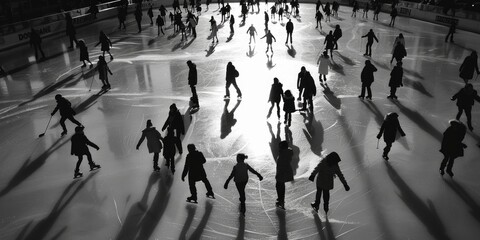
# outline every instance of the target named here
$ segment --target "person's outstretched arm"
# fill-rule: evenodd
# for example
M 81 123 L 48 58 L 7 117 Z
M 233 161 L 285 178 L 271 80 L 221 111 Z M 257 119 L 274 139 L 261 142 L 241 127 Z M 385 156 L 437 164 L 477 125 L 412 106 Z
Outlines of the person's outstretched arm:
M 247 163 L 247 167 L 249 171 L 256 175 L 257 175 L 257 176 L 261 182 L 263 179 L 263 177 L 249 165 Z
M 94 148 L 98 151 L 100 149 L 96 144 L 92 142 L 85 136 L 84 136 L 86 144 L 89 146 L 93 147 Z
M 338 165 L 336 166 L 335 167 L 335 174 L 337 175 L 344 186 L 345 190 L 348 191 L 350 190 L 350 188 L 345 179 L 344 176 L 341 171 Z
M 140 146 L 143 142 L 146 137 L 144 132 L 142 132 L 142 135 L 137 144 L 136 149 L 138 150 Z

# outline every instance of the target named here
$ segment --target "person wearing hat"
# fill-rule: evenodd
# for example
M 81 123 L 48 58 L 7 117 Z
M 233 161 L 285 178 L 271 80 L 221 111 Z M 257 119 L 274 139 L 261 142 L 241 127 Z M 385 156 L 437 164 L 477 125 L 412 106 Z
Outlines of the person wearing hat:
M 397 130 L 401 135 L 403 138 L 405 135 L 404 131 L 402 129 L 398 120 L 398 114 L 394 112 L 392 112 L 387 114 L 379 132 L 376 139 L 380 139 L 382 135 L 383 135 L 386 145 L 384 149 L 382 157 L 386 160 L 389 160 L 388 154 L 391 148 L 392 144 L 396 140 Z
M 403 73 L 402 62 L 400 61 L 401 62 L 397 62 L 396 66 L 393 68 L 390 74 L 391 77 L 390 78 L 389 84 L 390 90 L 390 95 L 386 98 L 397 99 L 396 92 L 398 87 L 403 87 L 403 82 L 402 84 L 403 77 Z
M 153 167 L 154 171 L 160 171 L 160 167 L 158 166 L 159 154 L 162 149 L 162 145 L 161 141 L 163 140 L 161 135 L 159 131 L 154 127 L 150 119 L 146 121 L 146 128 L 142 131 L 142 135 L 140 139 L 137 144 L 136 149 L 138 150 L 140 146 L 145 139 L 146 137 L 147 141 L 147 145 L 149 152 L 150 153 L 154 153 L 153 162 Z
M 80 170 L 80 166 L 82 162 L 84 154 L 85 156 L 86 154 L 88 162 L 90 166 L 90 171 L 100 168 L 100 165 L 96 164 L 92 159 L 91 153 L 89 152 L 88 145 L 94 148 L 98 151 L 100 148 L 86 137 L 84 133 L 84 127 L 79 126 L 75 128 L 75 133 L 71 139 L 71 155 L 76 155 L 78 158 L 74 174 L 74 178 L 82 177 L 83 173 Z
M 441 163 L 440 168 L 440 173 L 443 177 L 445 168 L 446 166 L 446 172 L 452 177 L 455 175 L 452 171 L 453 165 L 456 158 L 464 155 L 464 150 L 467 146 L 462 142 L 464 138 L 466 133 L 466 129 L 465 125 L 461 122 L 454 119 L 449 121 L 450 126 L 446 130 L 443 134 L 443 138 L 442 140 L 440 152 L 445 156 Z
M 65 122 L 67 119 L 78 126 L 83 127 L 82 124 L 75 119 L 74 116 L 76 113 L 72 107 L 70 102 L 60 94 L 55 95 L 55 99 L 57 103 L 57 105 L 54 110 L 51 114 L 51 116 L 55 115 L 55 113 L 59 110 L 61 117 L 60 121 L 59 121 L 61 126 L 63 130 L 61 134 L 63 136 L 67 134 L 67 129 L 65 125 Z
M 194 144 L 188 144 L 187 148 L 189 152 L 187 155 L 181 179 L 184 181 L 186 176 L 188 175 L 189 188 L 191 193 L 191 196 L 187 198 L 187 201 L 197 203 L 197 191 L 195 185 L 197 181 L 201 181 L 204 183 L 207 190 L 206 196 L 209 198 L 214 198 L 214 195 L 212 187 L 207 177 L 205 170 L 203 166 L 206 162 L 206 160 L 202 152 L 197 150 Z

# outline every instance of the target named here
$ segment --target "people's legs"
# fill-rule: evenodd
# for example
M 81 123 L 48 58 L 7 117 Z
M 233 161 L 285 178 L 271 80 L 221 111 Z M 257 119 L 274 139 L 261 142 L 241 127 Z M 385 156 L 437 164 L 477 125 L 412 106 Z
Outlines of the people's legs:
M 456 116 L 456 120 L 459 120 L 461 116 L 463 113 L 463 108 L 459 107 L 458 108 L 458 112 Z
M 285 183 L 283 182 L 278 182 L 277 180 L 276 184 L 277 198 L 277 203 L 283 205 L 285 201 Z
M 225 89 L 226 87 L 226 95 L 224 96 L 229 97 L 230 95 L 229 88 L 232 83 L 230 83 L 232 82 L 227 80 L 226 85 Z
M 440 168 L 440 172 L 443 176 L 444 173 L 444 170 L 448 162 L 449 158 L 449 155 L 448 157 L 445 153 L 444 156 L 444 158 L 441 163 Z
M 67 129 L 65 125 L 65 120 L 66 122 L 67 117 L 61 116 L 60 122 L 59 120 L 61 126 L 63 130 L 63 133 L 66 133 L 67 131 Z
M 359 97 L 363 97 L 362 98 L 365 96 L 365 92 L 366 86 L 363 82 L 361 88 L 361 93 Z
M 384 157 L 388 157 L 388 154 L 391 149 L 392 143 L 393 142 L 386 142 L 385 141 L 386 145 L 384 149 L 383 154 Z
M 465 110 L 465 112 L 467 119 L 467 124 L 469 129 L 472 130 L 473 130 L 471 119 L 471 109 L 472 107 L 470 106 L 468 107 L 467 107 L 463 110 Z
M 178 139 L 178 141 L 176 141 L 176 146 L 179 152 L 180 155 L 181 153 L 182 155 L 183 151 L 181 140 L 181 134 L 179 129 L 175 129 L 176 134 L 175 134 Z
M 321 199 L 321 197 L 323 189 L 321 189 L 317 187 L 316 195 L 315 200 L 315 202 L 313 204 L 314 207 L 318 209 Z
M 38 45 L 37 44 L 33 44 L 35 55 L 35 59 L 38 59 Z
M 370 98 L 371 99 L 372 98 L 372 94 L 370 85 L 369 83 L 366 87 L 367 91 L 367 97 L 365 98 Z
M 236 90 L 238 97 L 241 97 L 242 95 L 241 91 L 236 82 L 236 81 L 235 79 L 232 83 L 232 84 Z
M 87 158 L 89 165 L 91 169 L 98 166 L 93 160 L 90 152 L 88 150 L 85 155 L 87 156 Z
M 455 158 L 451 157 L 448 162 L 447 164 L 447 168 L 446 172 L 450 175 L 454 175 L 453 174 L 452 170 Z
M 274 106 L 274 102 L 272 100 L 271 104 L 271 108 L 270 106 L 267 116 L 268 119 L 270 117 Z
M 292 37 L 293 39 L 293 34 L 294 33 L 290 32 L 290 43 L 292 44 L 293 40 Z
M 80 171 L 80 166 L 83 159 L 83 155 L 79 155 L 78 158 L 76 165 L 75 172 L 75 173 L 79 173 Z
M 174 155 L 172 155 L 167 158 L 167 162 L 170 162 L 170 168 L 173 173 L 175 170 L 175 166 Z
M 308 99 L 309 108 L 312 113 L 313 111 L 313 98 L 312 100 L 313 96 L 310 96 Z
M 325 210 L 323 211 L 328 212 L 329 208 L 329 201 L 330 197 L 329 190 L 325 189 L 321 190 L 323 191 L 324 209 Z
M 206 176 L 203 180 L 202 178 L 202 182 L 204 183 L 207 190 L 207 194 L 213 195 L 213 190 L 209 181 Z
M 159 156 L 159 152 L 154 152 L 153 161 L 153 166 L 154 170 L 160 169 L 159 168 L 158 164 Z
M 277 116 L 279 120 L 280 118 L 280 109 L 279 102 L 276 102 L 277 112 Z
M 245 194 L 245 189 L 247 182 L 235 182 L 235 184 L 239 193 L 239 199 L 241 203 L 244 203 L 246 199 Z
M 70 119 L 70 121 L 78 126 L 81 126 L 82 124 L 76 120 L 73 116 L 74 115 L 69 115 L 71 116 L 66 117 L 69 121 Z
M 195 184 L 197 182 L 193 180 L 189 177 L 189 187 L 191 194 L 191 198 L 194 200 L 198 199 L 197 198 L 197 192 Z
M 454 33 L 453 31 L 450 35 L 450 42 L 454 42 L 453 38 L 454 34 Z
M 198 96 L 197 94 L 195 85 L 190 85 L 190 87 L 191 89 L 193 102 L 198 103 Z

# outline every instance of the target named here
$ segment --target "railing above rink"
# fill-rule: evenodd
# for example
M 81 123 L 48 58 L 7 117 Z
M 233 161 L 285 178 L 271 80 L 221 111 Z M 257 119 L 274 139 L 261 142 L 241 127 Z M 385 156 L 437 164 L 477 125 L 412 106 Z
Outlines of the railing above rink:
M 460 18 L 472 20 L 480 21 L 480 14 L 479 12 L 471 11 L 463 9 L 458 9 L 452 8 L 446 13 L 444 12 L 445 8 L 443 6 L 439 6 L 428 4 L 417 3 L 404 1 L 401 1 L 398 5 L 398 7 L 408 8 L 412 9 L 416 9 L 422 11 L 445 15 L 454 18 Z

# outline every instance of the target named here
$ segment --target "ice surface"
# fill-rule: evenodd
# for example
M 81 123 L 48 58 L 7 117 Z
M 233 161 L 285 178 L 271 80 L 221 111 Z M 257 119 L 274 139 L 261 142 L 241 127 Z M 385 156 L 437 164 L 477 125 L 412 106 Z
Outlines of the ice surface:
M 13 74 L 0 78 L 0 239 L 316 239 L 477 239 L 480 234 L 479 148 L 478 121 L 480 114 L 477 106 L 473 107 L 474 132 L 468 132 L 464 142 L 468 145 L 464 157 L 458 158 L 454 168 L 454 180 L 438 175 L 438 168 L 443 156 L 438 152 L 442 134 L 457 111 L 455 104 L 448 99 L 464 85 L 458 74 L 459 65 L 472 49 L 479 50 L 479 35 L 458 30 L 455 43 L 444 43 L 445 27 L 401 17 L 397 18 L 396 27 L 388 27 L 389 15 L 381 13 L 379 22 L 350 17 L 351 8 L 341 6 L 339 18 L 323 24 L 323 31 L 315 30 L 314 5 L 302 4 L 301 17 L 294 19 L 293 47 L 284 45 L 284 22 L 270 22 L 270 28 L 278 41 L 273 44 L 274 54 L 265 55 L 266 43 L 262 40 L 264 3 L 260 13 L 249 14 L 245 25 L 240 25 L 239 4 L 232 4 L 236 20 L 235 33 L 229 42 L 229 25 L 220 26 L 218 46 L 210 45 L 208 20 L 212 15 L 220 22 L 216 3 L 200 16 L 197 39 L 185 42 L 168 27 L 165 36 L 156 37 L 157 32 L 144 17 L 143 33 L 137 34 L 132 15 L 126 31 L 117 31 L 117 21 L 113 19 L 78 29 L 78 36 L 87 42 L 92 61 L 101 53 L 95 46 L 99 30 L 104 30 L 113 41 L 115 61 L 108 63 L 114 74 L 111 78 L 112 90 L 99 96 L 99 80 L 88 68 L 80 68 L 78 51 L 66 51 L 67 37 L 61 36 L 44 39 L 44 48 L 49 60 L 36 64 L 31 62 L 34 53 L 26 46 L 0 53 L 1 64 Z M 182 144 L 195 143 L 207 158 L 206 169 L 216 195 L 216 200 L 205 199 L 203 184 L 198 183 L 199 205 L 185 203 L 189 185 L 180 178 L 186 154 L 177 157 L 177 172 L 172 176 L 163 164 L 160 174 L 152 173 L 152 159 L 144 144 L 138 152 L 135 147 L 147 119 L 151 119 L 157 128 L 161 128 L 171 103 L 175 103 L 185 115 L 187 130 Z M 290 130 L 273 115 L 266 121 L 268 93 L 274 76 L 296 95 L 296 75 L 304 65 L 317 80 L 317 59 L 323 48 L 324 36 L 339 23 L 344 33 L 339 42 L 340 50 L 335 52 L 328 78 L 328 90 L 316 80 L 318 95 L 314 98 L 315 112 L 313 119 L 295 112 Z M 95 161 L 103 166 L 101 170 L 89 174 L 86 163 L 82 166 L 85 177 L 72 181 L 75 157 L 70 155 L 70 137 L 75 126 L 67 121 L 69 135 L 61 138 L 58 114 L 43 138 L 36 138 L 44 130 L 55 104 L 54 97 L 57 92 L 67 97 L 79 112 L 76 118 L 86 126 L 86 135 L 102 149 L 92 152 Z M 343 160 L 340 166 L 352 189 L 346 193 L 337 179 L 331 191 L 330 214 L 312 214 L 309 204 L 314 199 L 315 185 L 306 179 L 322 155 L 336 150 Z M 287 185 L 286 212 L 275 209 L 274 155 L 278 141 L 291 140 L 295 156 L 295 181 Z M 238 212 L 238 194 L 233 184 L 227 191 L 222 188 L 239 152 L 249 154 L 248 162 L 266 178 L 260 182 L 252 175 L 247 187 L 247 211 L 244 219 Z M 394 38 L 400 33 L 404 33 L 408 55 L 404 60 L 405 86 L 398 91 L 399 101 L 387 100 L 391 50 Z M 373 86 L 374 101 L 362 101 L 358 99 L 365 41 L 359 37 L 372 28 L 381 42 L 374 44 L 372 62 L 378 69 Z M 376 148 L 376 136 L 384 115 L 391 111 L 397 112 L 406 137 L 394 143 L 388 164 L 381 157 L 383 142 Z M 228 105 L 223 101 L 226 63 L 232 61 L 240 73 L 238 83 L 243 93 L 243 101 L 237 102 L 234 89 Z M 190 91 L 187 81 L 187 59 L 197 64 L 199 79 L 197 87 L 201 108 L 193 116 L 188 114 Z M 247 27 L 254 22 L 259 34 L 256 44 L 248 45 Z M 237 124 L 226 120 L 226 114 L 233 114 Z M 87 91 L 93 78 L 93 91 Z M 479 89 L 479 83 L 473 80 L 474 88 Z

